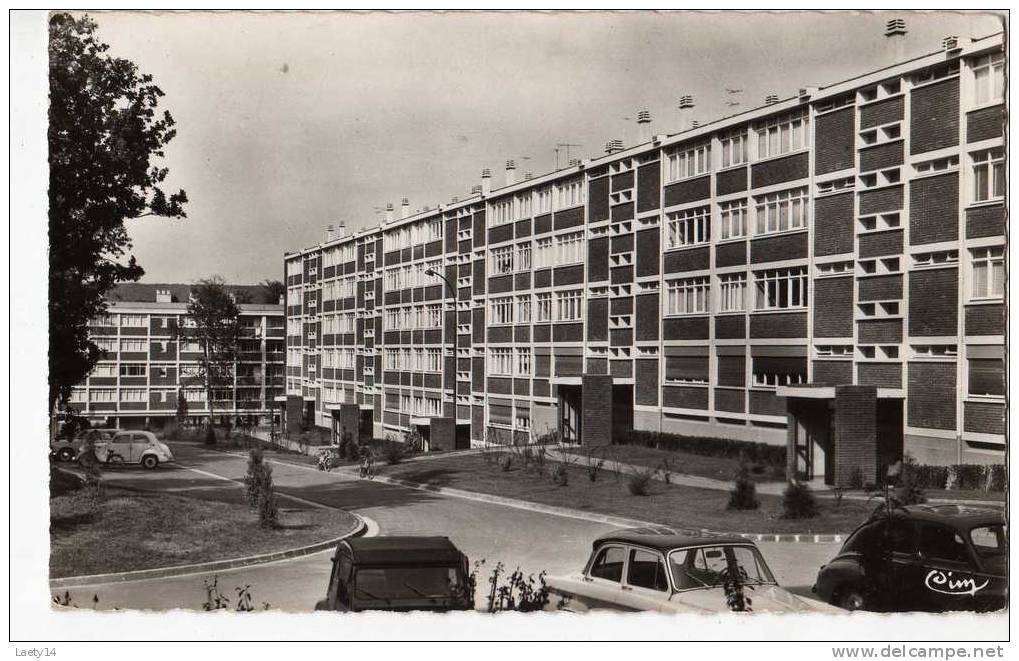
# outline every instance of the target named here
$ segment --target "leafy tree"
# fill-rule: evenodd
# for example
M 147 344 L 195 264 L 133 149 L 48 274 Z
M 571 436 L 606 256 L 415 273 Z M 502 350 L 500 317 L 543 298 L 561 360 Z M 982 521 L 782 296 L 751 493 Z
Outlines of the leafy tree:
M 186 424 L 189 413 L 188 401 L 185 396 L 183 389 L 179 389 L 177 395 L 177 404 L 175 416 L 178 426 L 182 426 Z
M 285 295 L 286 287 L 283 282 L 278 280 L 266 279 L 260 283 L 263 288 L 267 290 L 270 299 L 270 303 L 275 304 Z
M 96 23 L 86 16 L 77 19 L 66 13 L 55 13 L 49 20 L 49 72 L 50 94 L 48 138 L 49 166 L 49 403 L 51 412 L 67 404 L 72 387 L 84 380 L 100 358 L 100 348 L 88 339 L 88 320 L 105 311 L 104 296 L 118 282 L 139 280 L 144 271 L 127 252 L 131 247 L 124 221 L 146 216 L 184 218 L 187 198 L 183 190 L 167 195 L 161 188 L 169 170 L 152 162 L 164 156 L 164 147 L 175 135 L 174 120 L 168 111 L 157 116 L 156 107 L 163 92 L 129 60 L 108 56 L 108 46 L 96 39 Z
M 220 277 L 215 276 L 201 280 L 191 288 L 191 298 L 188 304 L 184 322 L 178 330 L 179 339 L 195 342 L 199 345 L 200 354 L 198 358 L 196 378 L 202 383 L 206 393 L 210 429 L 215 416 L 214 401 L 216 391 L 226 387 L 232 388 L 239 335 L 239 308 Z M 207 442 L 215 442 L 215 434 L 207 434 Z

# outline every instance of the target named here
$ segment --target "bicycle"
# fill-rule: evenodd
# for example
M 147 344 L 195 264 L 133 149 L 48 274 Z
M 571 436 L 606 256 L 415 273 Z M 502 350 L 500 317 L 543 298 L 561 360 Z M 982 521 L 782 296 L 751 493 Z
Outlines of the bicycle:
M 370 480 L 375 477 L 375 466 L 373 452 L 369 449 L 365 454 L 364 458 L 360 467 L 359 474 L 361 478 L 365 478 Z

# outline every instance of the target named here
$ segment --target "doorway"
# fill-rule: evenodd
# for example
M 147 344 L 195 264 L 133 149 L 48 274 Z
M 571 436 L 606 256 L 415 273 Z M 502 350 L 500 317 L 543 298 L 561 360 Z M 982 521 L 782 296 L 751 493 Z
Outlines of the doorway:
M 563 442 L 570 443 L 579 443 L 581 438 L 581 415 L 582 387 L 577 385 L 561 385 L 557 386 L 558 398 L 559 431 Z

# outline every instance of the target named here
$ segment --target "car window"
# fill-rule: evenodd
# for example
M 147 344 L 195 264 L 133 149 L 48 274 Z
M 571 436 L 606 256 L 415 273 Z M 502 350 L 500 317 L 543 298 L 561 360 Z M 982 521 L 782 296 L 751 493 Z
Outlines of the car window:
M 624 558 L 625 558 L 624 551 L 621 547 L 613 546 L 609 546 L 600 551 L 593 564 L 590 571 L 590 576 L 594 578 L 598 578 L 615 582 L 621 582 Z
M 884 523 L 878 520 L 863 526 L 853 533 L 846 542 L 843 548 L 843 552 L 855 552 L 863 554 L 870 554 L 879 550 L 883 543 Z
M 1006 544 L 1004 526 L 1000 525 L 992 525 L 978 527 L 971 530 L 970 535 L 971 541 L 977 552 L 982 557 L 991 557 L 1005 554 Z
M 908 554 L 912 555 L 914 550 L 913 539 L 913 529 L 910 522 L 901 520 L 895 520 L 890 523 L 888 531 L 890 551 L 894 552 Z
M 386 567 L 384 568 L 361 568 L 356 570 L 354 594 L 362 599 L 375 600 L 406 599 L 429 599 L 450 597 L 458 582 L 458 573 L 456 568 L 438 567 Z
M 734 546 L 729 548 L 737 565 L 745 572 L 745 580 L 751 582 L 770 583 L 775 582 L 773 576 L 756 549 L 744 546 Z
M 955 531 L 946 527 L 934 524 L 923 524 L 920 530 L 919 550 L 923 555 L 932 559 L 945 560 L 955 562 L 967 562 L 969 559 L 966 544 L 962 537 Z
M 684 573 L 697 584 L 701 586 L 712 586 L 721 583 L 723 573 L 729 565 L 723 547 L 707 547 L 690 550 L 692 558 L 687 562 Z
M 668 591 L 668 585 L 664 565 L 657 553 L 636 549 L 631 550 L 627 572 L 627 585 L 661 591 Z

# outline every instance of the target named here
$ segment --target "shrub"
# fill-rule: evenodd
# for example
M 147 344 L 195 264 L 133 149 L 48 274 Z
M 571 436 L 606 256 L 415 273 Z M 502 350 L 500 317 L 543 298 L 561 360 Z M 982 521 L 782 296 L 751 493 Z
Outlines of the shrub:
M 499 456 L 498 463 L 499 466 L 502 471 L 507 472 L 512 469 L 513 462 L 513 458 L 512 454 L 508 452 L 504 452 Z
M 921 482 L 923 473 L 918 470 L 916 462 L 913 457 L 907 454 L 904 459 L 898 485 L 895 490 L 895 497 L 899 504 L 904 505 L 912 505 L 927 502 Z
M 213 426 L 211 424 L 206 427 L 204 435 L 204 440 L 205 444 L 210 445 L 214 445 L 216 442 L 216 434 Z
M 550 472 L 552 482 L 558 486 L 567 486 L 568 482 L 568 469 L 565 463 L 558 463 Z
M 745 457 L 747 461 L 781 469 L 784 473 L 786 458 L 786 450 L 784 446 L 776 446 L 759 443 L 726 439 L 688 436 L 639 430 L 634 430 L 625 436 L 614 438 L 613 443 L 637 445 L 665 450 L 687 452 L 698 455 L 725 458 L 736 458 Z
M 257 507 L 260 525 L 264 528 L 277 528 L 279 524 L 278 510 L 273 481 L 272 476 L 272 466 L 268 464 L 264 464 L 263 472 L 257 499 Z
M 783 518 L 790 519 L 797 519 L 812 518 L 818 514 L 818 505 L 815 497 L 807 484 L 792 480 L 786 488 L 782 496 Z
M 255 447 L 249 453 L 247 471 L 244 480 L 248 503 L 253 508 L 257 507 L 259 490 L 265 466 L 264 459 L 264 453 L 260 447 Z
M 640 496 L 644 496 L 648 495 L 655 470 L 647 469 L 636 469 L 627 476 L 627 489 L 631 495 Z
M 383 451 L 383 455 L 385 460 L 388 465 L 395 465 L 400 463 L 404 457 L 405 449 L 397 443 L 391 443 L 386 446 Z
M 734 481 L 734 486 L 730 493 L 727 509 L 742 510 L 752 510 L 759 508 L 759 501 L 756 495 L 756 486 L 750 477 L 750 471 L 745 461 L 741 463 Z
M 596 481 L 600 472 L 604 465 L 604 459 L 600 458 L 595 458 L 593 454 L 589 454 L 587 458 L 587 473 L 590 481 L 592 482 Z

